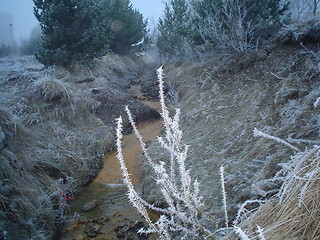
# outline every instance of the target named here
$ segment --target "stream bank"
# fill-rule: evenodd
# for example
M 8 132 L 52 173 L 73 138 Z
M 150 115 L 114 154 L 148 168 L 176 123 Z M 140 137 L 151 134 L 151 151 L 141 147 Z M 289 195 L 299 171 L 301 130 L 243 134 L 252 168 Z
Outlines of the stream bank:
M 75 194 L 72 201 L 70 201 L 69 218 L 67 225 L 62 236 L 62 240 L 69 240 L 73 239 L 77 240 L 92 239 L 133 239 L 153 239 L 153 236 L 148 236 L 138 235 L 137 231 L 146 225 L 136 210 L 129 204 L 127 196 L 127 189 L 122 180 L 122 175 L 119 162 L 116 156 L 118 152 L 114 151 L 105 155 L 103 167 L 94 179 L 92 183 L 82 189 Z M 140 157 L 142 153 L 139 142 L 133 132 L 124 136 L 122 143 L 124 156 L 133 184 L 139 193 L 142 189 L 142 181 L 141 176 L 142 172 L 140 168 Z M 152 120 L 141 123 L 138 123 L 137 126 L 144 140 L 147 144 L 156 139 L 162 133 L 163 125 L 161 120 Z M 158 102 L 153 100 L 148 100 L 148 96 L 142 93 L 140 85 L 132 85 L 128 92 L 133 96 L 144 104 L 158 111 L 160 110 L 160 106 Z
M 152 119 L 159 119 L 160 115 L 156 110 L 145 105 L 132 96 L 128 91 L 130 84 L 130 79 L 138 78 L 144 70 L 153 68 L 150 64 L 137 59 L 110 54 L 95 60 L 95 67 L 90 69 L 85 66 L 74 66 L 74 71 L 56 67 L 47 68 L 35 60 L 32 56 L 18 57 L 8 57 L 0 59 L 0 196 L 0 237 L 10 240 L 53 239 L 59 238 L 59 232 L 64 221 L 64 213 L 68 208 L 69 196 L 92 180 L 101 167 L 103 156 L 114 146 L 114 119 L 124 112 L 124 106 L 128 105 L 132 110 L 135 121 L 140 123 Z M 128 122 L 124 129 L 129 133 L 130 129 Z

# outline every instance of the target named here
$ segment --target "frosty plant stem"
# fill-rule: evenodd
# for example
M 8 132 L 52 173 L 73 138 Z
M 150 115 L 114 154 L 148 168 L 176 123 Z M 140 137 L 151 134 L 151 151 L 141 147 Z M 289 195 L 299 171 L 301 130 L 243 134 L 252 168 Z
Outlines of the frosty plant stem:
M 260 239 L 261 240 L 266 240 L 263 233 L 263 229 L 257 225 L 257 231 L 259 235 Z
M 140 198 L 137 193 L 134 189 L 133 185 L 129 176 L 128 170 L 124 161 L 123 156 L 121 143 L 122 137 L 122 132 L 121 134 L 122 128 L 122 118 L 120 117 L 117 121 L 117 141 L 116 143 L 118 152 L 117 157 L 120 163 L 121 168 L 123 176 L 123 180 L 126 185 L 127 185 L 128 189 L 128 195 L 131 202 L 134 203 L 134 207 L 136 207 L 146 220 L 151 226 L 153 225 L 151 220 L 146 212 L 144 207 L 142 207 L 142 209 L 140 205 L 144 206 L 143 205 Z
M 262 132 L 255 128 L 254 131 L 254 137 L 264 137 L 264 138 L 272 140 L 282 144 L 294 150 L 295 151 L 300 152 L 300 150 L 294 146 L 283 140 L 277 137 L 272 136 Z
M 226 228 L 228 228 L 228 219 L 227 208 L 226 193 L 225 188 L 224 171 L 224 166 L 222 165 L 220 169 L 221 184 L 222 188 L 223 200 L 223 205 L 224 209 L 225 219 Z
M 148 150 L 139 131 L 136 126 L 128 106 L 124 107 L 135 134 L 139 141 L 145 157 L 155 175 L 155 181 L 161 193 L 165 208 L 158 208 L 153 205 L 146 202 L 135 190 L 131 180 L 123 157 L 121 141 L 122 141 L 122 118 L 117 118 L 117 128 L 116 133 L 117 137 L 116 144 L 118 153 L 117 157 L 120 163 L 124 182 L 127 185 L 129 201 L 145 219 L 149 226 L 145 229 L 140 229 L 138 233 L 145 234 L 156 233 L 160 239 L 206 239 L 216 239 L 215 234 L 220 231 L 214 232 L 208 229 L 214 228 L 216 222 L 214 217 L 209 214 L 205 213 L 202 209 L 203 204 L 199 189 L 199 184 L 197 180 L 191 178 L 190 171 L 186 168 L 185 164 L 188 154 L 188 146 L 182 143 L 182 132 L 179 128 L 179 124 L 180 110 L 177 110 L 175 115 L 171 118 L 164 101 L 163 78 L 163 72 L 162 67 L 157 70 L 157 74 L 159 82 L 159 94 L 165 133 L 163 137 L 158 137 L 158 141 L 168 154 L 168 161 L 156 161 L 149 155 Z M 222 164 L 220 172 L 223 199 L 223 205 L 226 229 L 234 229 L 242 239 L 249 239 L 239 227 L 229 228 L 228 226 L 227 205 L 224 175 L 224 167 Z M 155 222 L 152 222 L 148 212 L 149 209 L 156 211 L 159 215 L 159 219 Z
M 245 233 L 241 228 L 235 226 L 234 228 L 235 232 L 239 235 L 242 240 L 251 240 Z
M 124 182 L 127 186 L 128 190 L 128 196 L 131 203 L 145 219 L 149 225 L 147 229 L 142 229 L 138 232 L 142 234 L 157 233 L 160 239 L 171 239 L 178 236 L 184 239 L 191 239 L 200 236 L 210 239 L 216 239 L 213 233 L 203 225 L 203 220 L 211 222 L 208 227 L 214 226 L 215 220 L 211 215 L 204 213 L 201 209 L 203 204 L 199 189 L 199 182 L 195 179 L 193 180 L 190 175 L 190 170 L 186 169 L 185 162 L 188 152 L 188 146 L 182 143 L 182 132 L 179 128 L 179 121 L 180 113 L 179 109 L 171 119 L 169 112 L 165 104 L 163 86 L 163 71 L 161 66 L 157 72 L 159 83 L 159 93 L 165 132 L 165 137 L 157 137 L 161 145 L 168 153 L 169 158 L 168 162 L 155 161 L 149 154 L 142 137 L 136 126 L 131 113 L 127 106 L 126 111 L 128 118 L 139 141 L 145 156 L 151 168 L 155 175 L 155 181 L 159 188 L 162 195 L 162 200 L 165 202 L 166 208 L 158 208 L 144 201 L 135 190 L 130 178 L 123 156 L 121 143 L 122 137 L 122 118 L 117 119 L 117 128 L 116 132 L 117 136 L 116 144 L 118 152 L 117 157 L 120 163 Z M 151 209 L 159 213 L 160 217 L 156 222 L 152 222 L 148 213 L 147 209 Z

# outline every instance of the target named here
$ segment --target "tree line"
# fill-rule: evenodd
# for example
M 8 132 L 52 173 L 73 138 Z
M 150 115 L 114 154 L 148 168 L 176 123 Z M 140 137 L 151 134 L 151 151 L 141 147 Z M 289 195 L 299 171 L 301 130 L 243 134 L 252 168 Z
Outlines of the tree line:
M 317 16 L 320 0 L 186 0 L 168 0 L 165 4 L 163 16 L 159 21 L 156 28 L 157 33 L 155 41 L 160 53 L 167 58 L 181 57 L 216 51 L 241 51 L 257 48 L 260 39 L 267 38 L 276 32 L 280 27 L 294 19 L 304 19 L 309 16 Z M 133 8 L 130 0 L 34 0 L 34 14 L 40 23 L 41 31 L 41 42 L 39 31 L 35 34 L 31 35 L 29 40 L 22 42 L 22 53 L 33 53 L 40 62 L 46 65 L 55 65 L 67 66 L 72 62 L 86 62 L 110 52 L 121 54 L 128 54 L 133 45 L 140 43 L 145 43 L 149 41 L 147 22 L 139 11 Z M 8 49 L 4 47 L 0 51 L 0 56 L 8 54 Z
M 159 35 L 157 42 L 160 51 L 163 55 L 170 56 L 187 55 L 186 51 L 191 51 L 195 49 L 205 52 L 212 49 L 230 51 L 242 51 L 257 47 L 258 39 L 262 37 L 268 37 L 263 35 L 280 27 L 288 19 L 284 19 L 284 14 L 289 8 L 289 2 L 284 2 L 281 0 L 266 0 L 262 1 L 258 0 L 194 0 L 190 1 L 184 0 L 172 0 L 166 3 L 164 14 L 164 18 L 160 20 L 158 25 Z
M 125 54 L 129 53 L 131 46 L 147 38 L 147 23 L 139 12 L 135 10 L 129 0 L 34 0 L 34 13 L 41 25 L 42 33 L 41 47 L 35 53 L 36 58 L 45 65 L 55 64 L 64 66 L 74 61 L 87 61 L 110 52 Z M 203 52 L 212 51 L 213 47 L 231 51 L 241 51 L 256 47 L 255 39 L 259 38 L 259 26 L 266 26 L 271 23 L 273 27 L 281 24 L 281 17 L 288 8 L 289 3 L 282 3 L 282 0 L 196 0 L 171 0 L 166 3 L 163 18 L 158 21 L 158 34 L 156 43 L 160 52 L 167 57 L 180 56 L 199 50 Z

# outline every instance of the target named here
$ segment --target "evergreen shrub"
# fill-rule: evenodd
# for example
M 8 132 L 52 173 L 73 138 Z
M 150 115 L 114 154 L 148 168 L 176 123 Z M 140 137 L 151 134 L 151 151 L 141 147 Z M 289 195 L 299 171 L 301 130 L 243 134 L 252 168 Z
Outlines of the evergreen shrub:
M 41 25 L 42 34 L 42 40 L 40 49 L 35 54 L 36 58 L 42 63 L 46 65 L 57 65 L 66 66 L 75 61 L 87 61 L 102 56 L 108 52 L 112 51 L 116 53 L 124 54 L 129 52 L 131 45 L 140 42 L 146 35 L 146 29 L 147 23 L 143 19 L 142 14 L 133 8 L 129 0 L 34 0 L 34 13 Z

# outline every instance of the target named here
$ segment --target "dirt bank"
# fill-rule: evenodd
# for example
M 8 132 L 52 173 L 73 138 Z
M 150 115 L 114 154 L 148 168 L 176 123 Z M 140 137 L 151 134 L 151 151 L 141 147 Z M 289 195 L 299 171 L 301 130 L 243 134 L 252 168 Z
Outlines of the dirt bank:
M 0 238 L 5 235 L 6 239 L 36 239 L 51 239 L 64 221 L 64 213 L 70 195 L 81 186 L 89 182 L 99 172 L 104 154 L 113 148 L 114 140 L 114 124 L 113 120 L 124 112 L 124 105 L 128 105 L 132 110 L 136 122 L 159 119 L 160 115 L 157 111 L 143 104 L 132 96 L 128 91 L 131 79 L 139 78 L 142 69 L 148 69 L 147 65 L 138 59 L 134 61 L 129 58 L 110 54 L 95 61 L 94 69 L 81 66 L 73 66 L 71 71 L 55 67 L 46 68 L 31 57 L 14 57 L 1 59 L 0 64 L 0 142 L 0 200 L 1 204 L 0 213 L 1 220 L 0 231 Z M 125 131 L 130 132 L 128 123 Z

